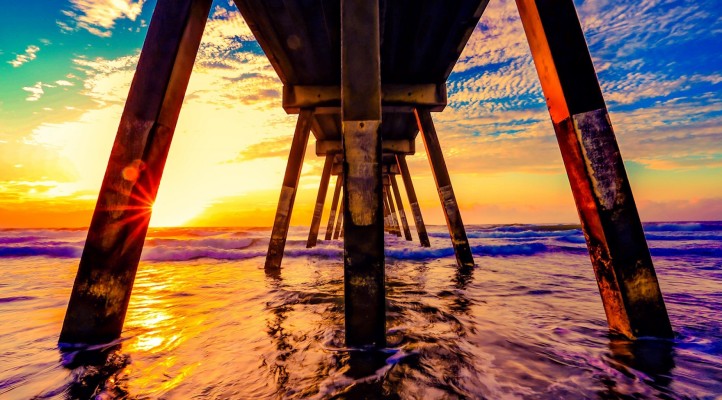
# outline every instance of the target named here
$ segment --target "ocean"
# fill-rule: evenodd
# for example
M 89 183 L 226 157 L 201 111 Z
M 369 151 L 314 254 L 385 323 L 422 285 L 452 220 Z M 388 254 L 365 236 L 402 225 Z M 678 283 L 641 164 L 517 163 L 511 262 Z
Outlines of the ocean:
M 641 339 L 633 342 L 610 335 L 582 233 L 575 225 L 540 225 L 466 226 L 477 267 L 471 272 L 458 272 L 446 227 L 430 226 L 431 249 L 387 234 L 386 244 L 388 348 L 375 352 L 349 352 L 343 344 L 343 274 L 341 242 L 319 241 L 317 248 L 305 249 L 307 227 L 292 227 L 280 274 L 265 274 L 263 264 L 270 233 L 269 228 L 174 228 L 149 230 L 121 340 L 81 350 L 60 352 L 57 340 L 86 234 L 85 230 L 0 230 L 0 399 L 263 399 L 267 398 L 408 399 L 722 399 L 722 222 L 645 223 L 645 230 L 675 334 L 674 340 Z

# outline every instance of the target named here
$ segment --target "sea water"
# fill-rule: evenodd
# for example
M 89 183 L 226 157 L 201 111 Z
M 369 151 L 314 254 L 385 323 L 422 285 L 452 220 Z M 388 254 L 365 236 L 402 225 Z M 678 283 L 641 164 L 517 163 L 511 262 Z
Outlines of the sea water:
M 305 249 L 307 228 L 291 228 L 280 274 L 265 274 L 263 267 L 270 232 L 268 228 L 178 229 L 150 229 L 121 338 L 116 342 L 74 351 L 59 351 L 57 341 L 86 233 L 82 230 L 0 230 L 0 399 L 128 398 L 155 399 L 371 398 L 434 399 L 683 398 L 722 399 L 722 222 L 645 224 L 645 230 L 675 334 L 674 340 L 641 339 L 634 342 L 610 335 L 581 230 L 573 225 L 467 226 L 467 230 L 477 267 L 472 271 L 458 271 L 446 227 L 430 227 L 431 248 L 386 235 L 387 348 L 376 352 L 355 352 L 344 348 L 342 243 L 322 241 L 314 249 Z

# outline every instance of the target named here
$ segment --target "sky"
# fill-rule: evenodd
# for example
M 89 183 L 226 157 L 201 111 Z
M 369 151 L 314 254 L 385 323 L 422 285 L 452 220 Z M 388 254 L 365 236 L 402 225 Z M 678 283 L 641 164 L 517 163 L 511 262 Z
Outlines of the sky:
M 155 4 L 153 0 L 48 0 L 32 2 L 5 2 L 0 17 L 0 227 L 83 227 L 88 225 L 141 48 Z M 667 0 L 575 0 L 577 8 L 643 221 L 722 220 L 722 3 L 718 0 L 685 1 Z M 295 121 L 281 109 L 281 83 L 232 2 L 214 1 L 173 141 L 151 221 L 152 226 L 272 226 Z M 507 0 L 491 0 L 447 83 L 450 105 L 434 118 L 465 224 L 579 222 L 552 126 L 514 2 Z M 444 220 L 421 138 L 417 138 L 417 155 L 407 157 L 426 222 L 441 225 Z M 309 225 L 324 158 L 315 156 L 312 138 L 308 147 L 291 224 Z

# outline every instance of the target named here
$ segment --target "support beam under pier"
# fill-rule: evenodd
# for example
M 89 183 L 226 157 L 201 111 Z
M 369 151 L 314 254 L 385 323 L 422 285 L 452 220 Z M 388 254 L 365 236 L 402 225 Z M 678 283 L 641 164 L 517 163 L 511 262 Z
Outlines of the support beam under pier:
M 390 214 L 392 226 L 394 230 L 394 234 L 398 237 L 401 237 L 401 232 L 400 225 L 397 218 L 396 212 L 396 208 L 394 204 L 393 197 L 391 193 L 391 189 L 390 184 L 389 175 L 386 175 L 384 181 L 384 189 L 387 200 L 389 207 Z
M 572 0 L 516 0 L 517 4 L 554 127 L 584 232 L 610 329 L 631 338 L 645 336 L 672 337 L 673 333 L 619 149 L 583 33 Z
M 280 269 L 292 212 L 301 172 L 304 157 L 310 131 L 311 119 L 313 118 L 312 111 L 308 110 L 302 110 L 299 115 L 296 126 L 288 160 L 273 226 L 271 238 L 265 263 L 265 270 L 275 270 Z
M 173 134 L 211 4 L 211 0 L 159 0 L 154 11 L 122 116 L 93 215 L 59 339 L 60 343 L 80 343 L 93 344 L 109 342 L 120 337 L 151 214 L 151 208 L 155 200 Z
M 327 227 L 324 239 L 329 242 L 332 238 L 335 220 L 338 207 L 339 199 L 342 186 L 342 175 L 338 175 L 337 177 L 333 195 L 332 199 L 331 208 L 328 221 Z
M 344 278 L 345 300 L 345 331 L 346 345 L 350 347 L 384 347 L 386 343 L 385 334 L 385 287 L 384 230 L 381 172 L 382 142 L 379 130 L 381 119 L 380 34 L 379 0 L 358 1 L 354 0 L 341 0 L 341 98 L 344 165 Z
M 394 174 L 390 174 L 389 177 L 390 182 L 394 195 L 395 200 L 398 207 L 399 214 L 406 241 L 411 241 L 412 238 L 402 200 L 396 179 Z
M 412 214 L 417 232 L 419 237 L 420 243 L 422 247 L 430 247 L 430 243 L 421 211 L 415 191 L 408 166 L 404 155 L 396 155 L 397 162 L 409 201 Z
M 474 263 L 471 251 L 452 186 L 450 178 L 430 112 L 423 109 L 416 109 L 414 112 L 417 120 L 418 126 L 423 138 L 429 161 L 435 181 L 454 249 L 458 265 L 462 267 L 473 267 Z
M 334 160 L 334 155 L 330 154 L 326 156 L 323 169 L 315 206 L 306 247 L 311 248 L 316 245 L 326 196 L 332 167 Z

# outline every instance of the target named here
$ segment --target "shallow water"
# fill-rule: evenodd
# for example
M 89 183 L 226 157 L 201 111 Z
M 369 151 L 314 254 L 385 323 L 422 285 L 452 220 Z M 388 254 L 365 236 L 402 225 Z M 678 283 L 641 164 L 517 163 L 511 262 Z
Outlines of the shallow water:
M 676 337 L 672 341 L 652 340 L 627 341 L 610 337 L 581 231 L 572 226 L 471 226 L 467 228 L 478 268 L 467 274 L 457 272 L 449 239 L 443 227 L 431 227 L 432 249 L 387 235 L 388 348 L 372 354 L 343 350 L 343 277 L 340 242 L 321 242 L 317 249 L 305 249 L 306 228 L 292 228 L 280 275 L 265 275 L 263 259 L 270 234 L 269 229 L 166 229 L 150 231 L 133 293 L 122 339 L 118 342 L 84 351 L 61 353 L 56 343 L 85 235 L 83 230 L 0 230 L 0 399 L 54 398 L 356 398 L 486 398 L 491 399 L 536 398 L 722 398 L 722 223 L 646 224 L 645 228 Z

